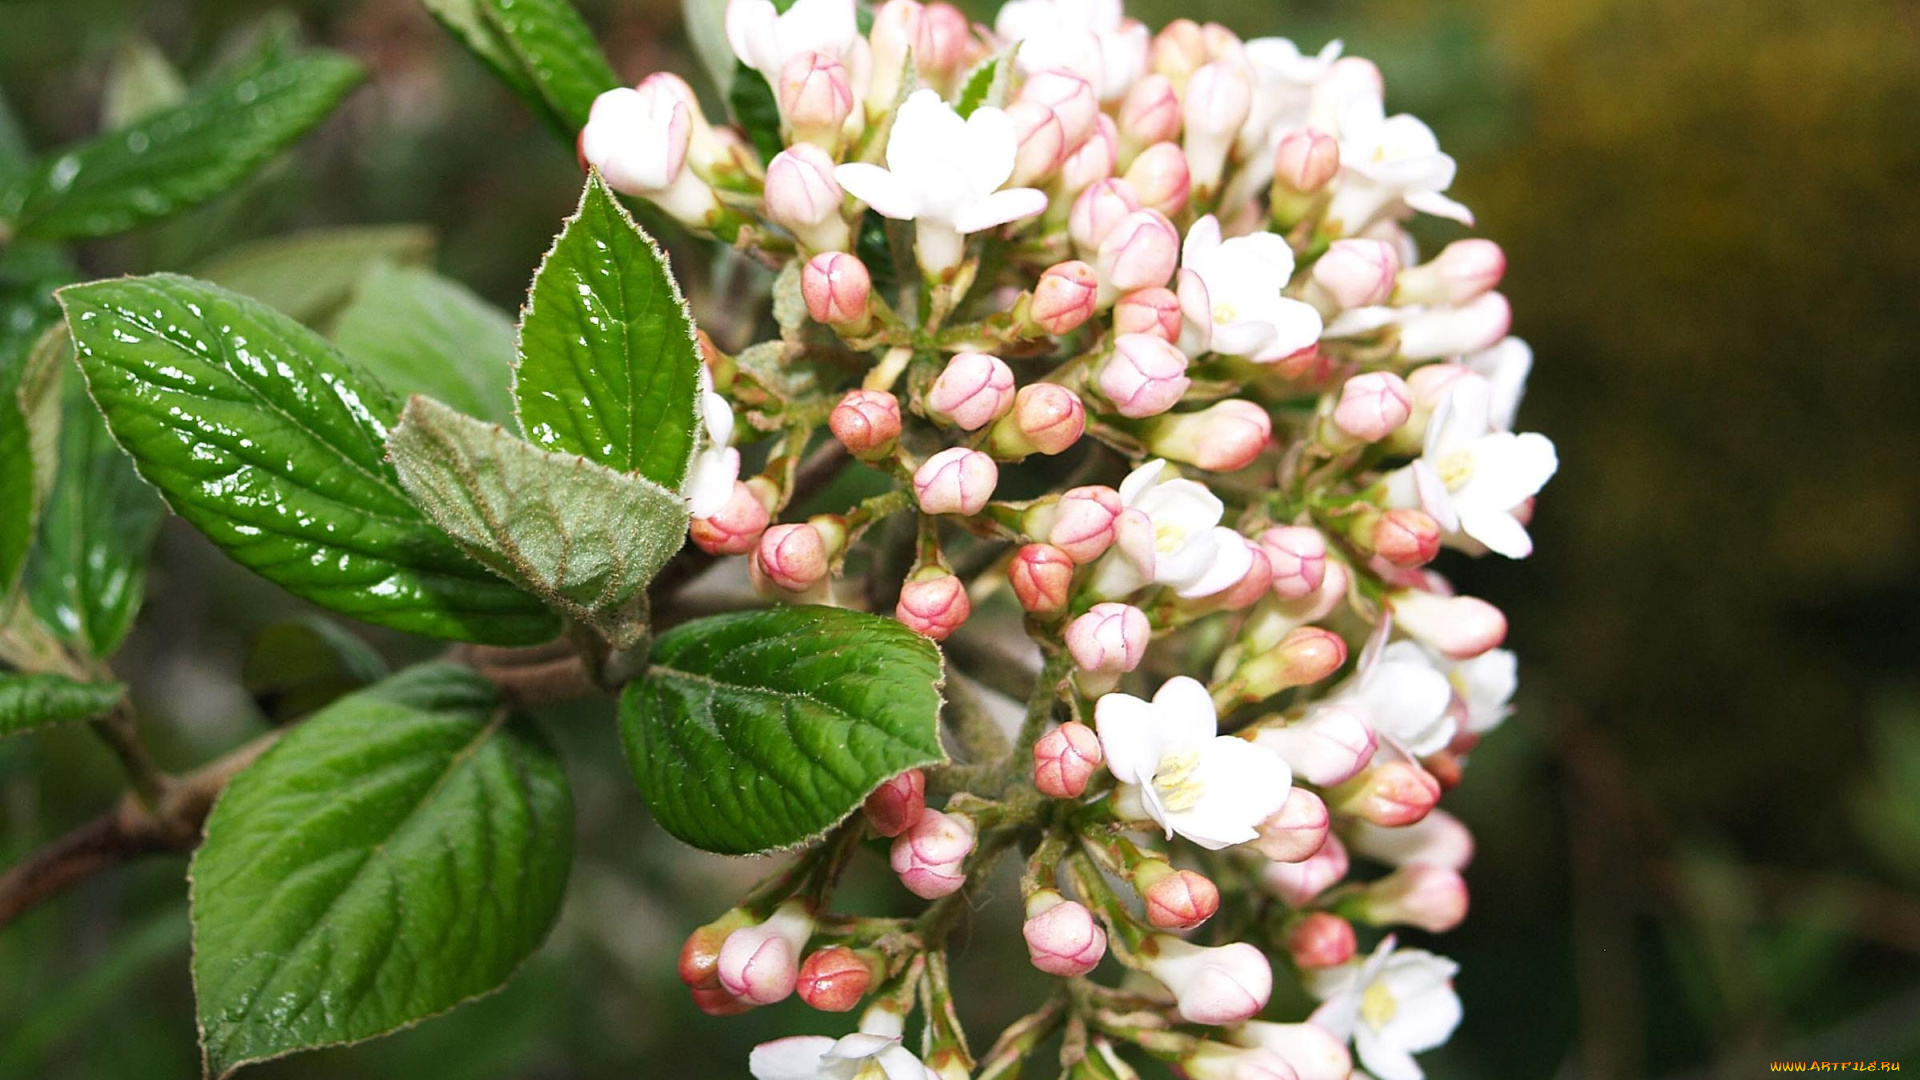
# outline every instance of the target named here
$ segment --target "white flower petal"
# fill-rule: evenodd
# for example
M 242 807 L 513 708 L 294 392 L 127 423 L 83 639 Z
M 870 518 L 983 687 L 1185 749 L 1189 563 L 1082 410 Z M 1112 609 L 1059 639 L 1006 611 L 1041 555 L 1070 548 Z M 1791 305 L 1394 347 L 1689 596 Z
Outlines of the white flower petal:
M 972 234 L 1042 213 L 1047 209 L 1049 200 L 1045 193 L 1037 189 L 1021 188 L 996 192 L 967 206 L 955 215 L 954 228 L 962 234 Z
M 883 216 L 896 220 L 914 220 L 918 213 L 918 202 L 912 189 L 897 175 L 878 166 L 866 163 L 851 163 L 838 166 L 835 170 L 835 179 L 844 190 L 856 199 L 865 203 Z
M 1211 696 L 1202 683 L 1188 676 L 1177 676 L 1164 683 L 1156 693 L 1152 703 L 1156 717 L 1156 730 L 1164 745 L 1184 745 L 1205 743 L 1217 735 L 1217 712 Z
M 1471 506 L 1461 509 L 1459 516 L 1459 531 L 1496 553 L 1511 559 L 1529 558 L 1534 548 L 1528 531 L 1510 511 Z
M 1496 433 L 1480 439 L 1472 447 L 1474 473 L 1470 481 L 1474 501 L 1490 507 L 1510 510 L 1536 495 L 1558 470 L 1558 457 L 1553 443 L 1545 436 L 1533 433 L 1520 434 Z
M 1237 584 L 1252 568 L 1253 561 L 1251 549 L 1240 535 L 1232 529 L 1217 527 L 1209 531 L 1209 545 L 1212 549 L 1211 556 L 1201 573 L 1188 584 L 1176 590 L 1183 599 L 1196 599 L 1215 595 Z
M 1180 835 L 1212 851 L 1244 843 L 1257 838 L 1257 826 L 1278 812 L 1291 790 L 1291 773 L 1284 760 L 1270 750 L 1236 737 L 1223 735 L 1201 744 L 1193 779 L 1203 794 L 1191 809 L 1169 813 L 1168 825 Z
M 1356 1028 L 1354 1035 L 1355 1047 L 1361 1063 L 1378 1080 L 1424 1080 L 1424 1073 L 1410 1053 L 1380 1036 L 1363 1024 Z
M 1108 693 L 1096 702 L 1096 728 L 1108 768 L 1121 783 L 1149 785 L 1160 759 L 1165 741 L 1157 729 L 1157 709 L 1148 702 L 1124 693 Z
M 821 1080 L 825 1076 L 823 1057 L 834 1048 L 834 1039 L 816 1036 L 795 1036 L 765 1043 L 753 1048 L 749 1058 L 749 1072 L 757 1080 Z

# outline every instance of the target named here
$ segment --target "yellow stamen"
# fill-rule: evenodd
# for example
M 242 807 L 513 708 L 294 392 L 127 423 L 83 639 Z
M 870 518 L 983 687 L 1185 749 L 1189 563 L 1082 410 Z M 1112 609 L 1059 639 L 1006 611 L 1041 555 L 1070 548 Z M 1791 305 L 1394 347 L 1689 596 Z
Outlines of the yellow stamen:
M 1450 492 L 1457 493 L 1467 485 L 1474 473 L 1474 462 L 1471 452 L 1463 450 L 1449 455 L 1438 463 L 1437 471 L 1444 486 Z
M 1167 752 L 1159 762 L 1152 782 L 1167 809 L 1176 812 L 1191 810 L 1200 800 L 1203 790 L 1194 775 L 1199 763 L 1199 753 L 1192 749 L 1181 749 Z
M 1369 985 L 1362 998 L 1360 1014 L 1367 1024 L 1377 1030 L 1381 1029 L 1393 1019 L 1398 1009 L 1398 1002 L 1385 984 L 1378 980 Z

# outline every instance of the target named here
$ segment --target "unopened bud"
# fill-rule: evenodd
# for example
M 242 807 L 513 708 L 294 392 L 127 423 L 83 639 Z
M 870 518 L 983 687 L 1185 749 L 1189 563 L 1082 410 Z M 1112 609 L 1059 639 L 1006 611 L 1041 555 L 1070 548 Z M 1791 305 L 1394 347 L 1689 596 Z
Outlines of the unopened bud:
M 1069 233 L 1077 251 L 1088 258 L 1096 255 L 1106 239 L 1123 220 L 1142 208 L 1138 197 L 1126 180 L 1110 178 L 1089 185 L 1079 194 L 1072 205 L 1069 221 Z
M 972 26 L 965 13 L 950 3 L 937 2 L 926 5 L 914 43 L 915 64 L 922 77 L 938 84 L 944 84 L 957 75 L 969 58 L 969 51 L 972 47 Z
M 1315 854 L 1304 860 L 1292 863 L 1271 862 L 1260 868 L 1261 883 L 1271 893 L 1293 908 L 1305 907 L 1328 889 L 1345 878 L 1350 867 L 1348 854 L 1337 836 L 1330 835 Z
M 1286 690 L 1319 682 L 1331 676 L 1346 662 L 1348 650 L 1344 639 L 1330 631 L 1314 626 L 1302 626 L 1287 633 L 1275 647 L 1243 659 L 1235 679 L 1242 684 L 1240 699 L 1250 703 L 1262 701 Z
M 897 397 L 885 391 L 854 390 L 847 393 L 829 416 L 829 428 L 851 455 L 861 460 L 872 461 L 884 458 L 892 453 L 902 429 L 902 417 Z
M 1037 789 L 1049 798 L 1076 799 L 1084 793 L 1094 775 L 1104 762 L 1104 752 L 1095 731 L 1079 722 L 1067 722 L 1036 741 L 1032 751 L 1035 767 L 1034 782 Z
M 1441 787 L 1434 778 L 1418 765 L 1403 761 L 1388 761 L 1373 766 L 1328 793 L 1331 804 L 1339 811 L 1384 827 L 1402 827 L 1421 821 L 1433 809 L 1441 795 Z
M 871 277 L 864 263 L 854 256 L 839 252 L 827 252 L 814 256 L 802 270 L 802 294 L 809 314 L 814 320 L 852 337 L 865 333 L 872 327 L 871 296 Z
M 915 769 L 899 774 L 876 788 L 865 800 L 863 811 L 869 823 L 878 835 L 890 838 L 899 836 L 917 824 L 926 811 L 925 792 L 925 775 L 921 770 Z
M 1356 853 L 1393 866 L 1402 866 L 1418 863 L 1441 866 L 1461 871 L 1472 861 L 1475 845 L 1471 831 L 1457 818 L 1443 810 L 1435 809 L 1417 824 L 1398 828 L 1385 828 L 1366 822 L 1355 822 L 1348 834 L 1349 845 Z
M 1148 971 L 1174 995 L 1179 1016 L 1191 1023 L 1210 1025 L 1231 1025 L 1253 1017 L 1267 1004 L 1272 992 L 1272 968 L 1264 955 L 1255 947 L 1242 941 L 1215 948 L 1194 945 L 1170 936 L 1154 936 L 1142 951 L 1152 958 L 1146 961 Z
M 679 955 L 678 972 L 681 981 L 690 988 L 718 987 L 718 966 L 720 953 L 727 939 L 734 931 L 754 924 L 754 918 L 743 910 L 736 908 L 730 910 L 718 919 L 695 930 L 686 940 Z
M 1303 195 L 1317 193 L 1333 180 L 1340 170 L 1339 142 L 1329 134 L 1310 128 L 1301 128 L 1290 132 L 1279 141 L 1276 152 L 1276 185 L 1289 194 Z
M 765 531 L 756 550 L 756 563 L 761 571 L 774 585 L 789 592 L 803 592 L 824 580 L 830 571 L 831 554 L 823 534 L 811 523 L 775 525 Z
M 1315 264 L 1312 273 L 1312 282 L 1329 310 L 1336 311 L 1384 304 L 1392 296 L 1401 265 L 1398 253 L 1391 244 L 1376 239 L 1343 239 L 1333 243 Z
M 1034 291 L 1028 311 L 1028 319 L 1034 328 L 1054 336 L 1065 335 L 1085 324 L 1095 314 L 1098 294 L 1098 278 L 1092 267 L 1082 261 L 1066 261 L 1049 268 L 1041 277 Z
M 1327 912 L 1309 912 L 1292 923 L 1287 932 L 1286 942 L 1288 950 L 1296 966 L 1304 970 L 1322 970 L 1339 966 L 1351 960 L 1357 951 L 1356 937 L 1352 924 L 1345 919 Z
M 1151 70 L 1170 79 L 1176 87 L 1184 87 L 1191 75 L 1210 58 L 1205 32 L 1196 21 L 1182 18 L 1167 24 L 1154 39 L 1150 51 Z
M 770 513 L 747 484 L 736 480 L 731 496 L 718 512 L 708 517 L 692 519 L 690 535 L 695 544 L 711 555 L 744 555 L 753 551 L 770 522 Z
M 964 861 L 975 845 L 975 828 L 969 818 L 928 809 L 908 831 L 893 841 L 890 864 L 907 889 L 922 899 L 932 900 L 954 893 L 965 884 Z
M 1299 1080 L 1348 1080 L 1354 1071 L 1346 1034 L 1336 1035 L 1327 1028 L 1312 1022 L 1283 1024 L 1255 1021 L 1242 1026 L 1235 1034 L 1235 1041 L 1243 1045 L 1263 1048 L 1279 1055 L 1296 1071 Z
M 1453 660 L 1461 661 L 1473 659 L 1497 647 L 1504 641 L 1507 631 L 1507 618 L 1497 607 L 1476 597 L 1448 596 L 1416 590 L 1405 590 L 1390 594 L 1388 600 L 1397 628 L 1429 648 Z
M 1271 441 L 1272 420 L 1266 409 L 1250 401 L 1231 399 L 1219 402 L 1200 412 L 1161 417 L 1149 427 L 1146 441 L 1154 455 L 1216 472 L 1233 472 L 1251 465 Z
M 1192 185 L 1197 191 L 1210 192 L 1218 189 L 1228 156 L 1251 112 L 1254 88 L 1247 72 L 1240 64 L 1217 60 L 1203 66 L 1193 74 L 1187 86 L 1184 110 L 1186 123 L 1185 150 L 1192 173 Z
M 1129 214 L 1116 224 L 1100 244 L 1096 266 L 1102 285 L 1103 296 L 1110 302 L 1120 296 L 1140 289 L 1165 286 L 1173 276 L 1180 257 L 1181 240 L 1178 231 L 1167 217 L 1158 211 L 1142 209 Z
M 1273 592 L 1282 599 L 1299 599 L 1312 595 L 1320 589 L 1325 579 L 1327 564 L 1327 548 L 1324 534 L 1310 527 L 1289 526 L 1269 529 L 1261 535 L 1258 542 L 1270 559 L 1273 569 Z
M 1437 556 L 1441 541 L 1441 531 L 1437 522 L 1428 514 L 1414 509 L 1394 509 L 1381 514 L 1373 520 L 1364 545 L 1394 566 L 1407 570 L 1424 566 Z
M 1208 600 L 1220 609 L 1234 611 L 1244 610 L 1259 602 L 1272 590 L 1273 574 L 1271 561 L 1264 549 L 1252 543 L 1247 543 L 1251 559 L 1248 570 L 1239 581 Z
M 918 503 L 923 513 L 974 515 L 985 509 L 998 483 L 998 468 L 987 454 L 962 447 L 953 447 L 933 455 L 915 472 L 913 482 Z
M 1113 310 L 1113 327 L 1116 335 L 1145 334 L 1159 338 L 1171 344 L 1179 342 L 1182 325 L 1182 308 L 1180 299 L 1173 291 L 1164 287 L 1155 287 L 1133 291 L 1120 298 Z
M 1457 927 L 1465 919 L 1469 904 L 1468 887 L 1461 875 L 1451 868 L 1425 864 L 1408 864 L 1367 885 L 1361 904 L 1362 918 L 1374 925 L 1407 925 L 1432 933 L 1445 933 Z
M 1050 544 L 1067 554 L 1074 562 L 1084 565 L 1092 562 L 1107 551 L 1115 541 L 1115 523 L 1124 508 L 1117 491 L 1100 485 L 1071 489 L 1063 494 L 1055 507 L 1047 539 Z
M 896 617 L 905 626 L 934 641 L 943 641 L 962 626 L 971 614 L 970 602 L 964 582 L 954 574 L 938 567 L 930 567 L 904 582 L 896 609 Z
M 1136 149 L 1173 139 L 1179 134 L 1184 122 L 1183 107 L 1171 80 L 1160 74 L 1149 74 L 1131 87 L 1123 101 L 1117 126 L 1124 141 Z
M 847 69 L 835 59 L 820 53 L 801 53 L 792 57 L 781 70 L 777 91 L 781 112 L 797 141 L 818 146 L 828 152 L 835 152 L 841 144 L 844 126 L 854 110 L 853 92 Z
M 1076 150 L 1093 134 L 1096 121 L 1100 114 L 1100 105 L 1094 89 L 1086 79 L 1065 70 L 1047 70 L 1030 75 L 1020 89 L 1018 101 L 1036 103 L 1050 109 L 1057 117 L 1065 135 L 1065 149 Z
M 1458 307 L 1429 309 L 1411 317 L 1400 325 L 1400 355 L 1413 361 L 1440 359 L 1480 351 L 1492 346 L 1508 335 L 1512 322 L 1512 312 L 1508 301 L 1501 293 L 1489 292 Z
M 1174 346 L 1159 338 L 1143 334 L 1129 334 L 1118 337 L 1112 355 L 1102 364 L 1096 379 L 1099 390 L 1120 415 L 1132 419 L 1140 419 L 1165 413 L 1179 402 L 1192 383 L 1187 374 L 1188 358 Z
M 722 987 L 740 1001 L 754 1005 L 769 1005 L 785 999 L 793 993 L 797 983 L 799 957 L 814 930 L 814 919 L 799 901 L 781 905 L 765 923 L 736 930 L 728 937 L 719 954 L 717 972 Z
M 764 206 L 768 219 L 795 234 L 805 248 L 814 251 L 842 251 L 850 245 L 850 233 L 841 212 L 844 194 L 834 177 L 835 162 L 829 154 L 811 143 L 800 143 L 780 153 L 767 166 L 764 193 Z
M 1131 185 L 1143 206 L 1170 215 L 1177 215 L 1186 209 L 1192 186 L 1191 171 L 1185 154 L 1177 144 L 1162 141 L 1143 150 L 1126 171 L 1125 180 Z
M 1290 788 L 1287 798 L 1280 810 L 1257 827 L 1258 838 L 1250 845 L 1263 856 L 1275 862 L 1301 862 L 1311 857 L 1321 849 L 1330 834 L 1331 816 L 1323 800 L 1317 795 L 1296 784 Z
M 1506 256 L 1498 244 L 1489 240 L 1475 238 L 1452 242 L 1430 262 L 1400 273 L 1395 299 L 1398 303 L 1439 306 L 1458 306 L 1469 302 L 1497 287 L 1506 272 Z
M 1090 185 L 1113 177 L 1116 171 L 1119 151 L 1117 129 L 1110 118 L 1103 114 L 1096 118 L 1093 132 L 1077 149 L 1072 151 L 1060 167 L 1057 184 L 1063 199 L 1075 196 Z
M 1088 909 L 1078 902 L 1066 900 L 1056 892 L 1045 890 L 1034 895 L 1027 903 L 1028 917 L 1022 929 L 1033 966 L 1047 974 L 1068 978 L 1083 975 L 1093 970 L 1105 955 L 1107 944 L 1106 933 Z
M 1359 712 L 1336 702 L 1316 705 L 1301 719 L 1289 724 L 1260 728 L 1255 741 L 1281 755 L 1299 778 L 1323 788 L 1341 784 L 1352 778 L 1370 763 L 1377 748 L 1377 735 Z
M 1042 103 L 1033 101 L 1020 101 L 1007 106 L 1006 113 L 1013 124 L 1017 143 L 1014 172 L 1008 182 L 1012 186 L 1030 186 L 1043 182 L 1054 174 L 1066 156 L 1068 143 L 1061 120 L 1054 110 Z
M 1076 565 L 1066 553 L 1052 544 L 1027 544 L 1018 550 L 1009 566 L 1008 575 L 1010 583 L 1023 609 L 1033 614 L 1050 614 L 1065 610 Z
M 874 980 L 874 967 L 853 949 L 843 946 L 834 946 L 811 953 L 799 970 L 797 993 L 810 1007 L 825 1012 L 841 1013 L 850 1011 L 860 1003 Z
M 1013 372 L 1001 359 L 984 353 L 966 352 L 954 356 L 926 394 L 926 403 L 930 416 L 968 431 L 975 431 L 1002 416 L 1012 407 L 1016 387 Z
M 1180 931 L 1194 929 L 1208 921 L 1219 909 L 1221 893 L 1210 878 L 1191 870 L 1176 870 L 1164 863 L 1152 861 L 1135 872 L 1134 884 L 1141 896 L 1149 923 L 1158 929 Z
M 1371 372 L 1347 380 L 1333 414 L 1333 423 L 1341 434 L 1358 443 L 1374 443 L 1388 438 L 1406 424 L 1412 412 L 1412 393 L 1404 380 L 1391 372 Z
M 1151 639 L 1151 626 L 1145 613 L 1138 608 L 1121 603 L 1103 603 L 1097 605 L 1068 625 L 1065 635 L 1067 646 L 1082 674 L 1090 677 L 1093 685 L 1110 688 L 1120 674 L 1134 670 L 1142 662 Z

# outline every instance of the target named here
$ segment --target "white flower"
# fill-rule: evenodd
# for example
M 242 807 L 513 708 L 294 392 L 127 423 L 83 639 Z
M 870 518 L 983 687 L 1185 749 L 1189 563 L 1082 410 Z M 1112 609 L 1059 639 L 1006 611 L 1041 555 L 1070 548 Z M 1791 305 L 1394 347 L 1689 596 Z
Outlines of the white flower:
M 761 73 L 777 89 L 781 72 L 789 60 L 804 53 L 820 53 L 843 63 L 849 62 L 859 39 L 854 0 L 797 0 L 782 14 L 771 0 L 730 0 L 725 17 L 726 34 L 735 54 L 743 63 Z
M 1492 431 L 1491 422 L 1492 386 L 1485 377 L 1470 375 L 1461 377 L 1429 419 L 1422 458 L 1389 476 L 1389 500 L 1396 505 L 1423 508 L 1450 534 L 1464 534 L 1489 549 L 1510 558 L 1524 558 L 1532 552 L 1532 540 L 1514 511 L 1537 494 L 1558 469 L 1557 455 L 1552 442 L 1542 435 Z
M 735 418 L 726 399 L 714 391 L 710 372 L 702 365 L 699 372 L 700 384 L 699 402 L 706 444 L 694 457 L 685 485 L 691 517 L 708 518 L 720 512 L 731 498 L 740 470 L 741 457 L 738 450 L 730 445 Z
M 1040 213 L 1047 208 L 1047 196 L 1036 188 L 1001 190 L 1013 174 L 1019 142 L 1012 120 L 999 108 L 981 107 L 964 120 L 935 90 L 920 90 L 911 95 L 898 111 L 886 151 L 887 168 L 865 163 L 843 164 L 836 171 L 836 179 L 845 190 L 888 218 L 918 222 L 921 265 L 932 272 L 959 264 L 963 246 L 962 237 Z
M 750 1054 L 749 1069 L 755 1080 L 939 1080 L 938 1076 L 902 1045 L 900 1038 L 856 1032 L 838 1040 L 817 1036 L 788 1037 L 759 1045 Z
M 1457 168 L 1454 159 L 1440 151 L 1437 138 L 1425 123 L 1407 113 L 1387 117 L 1380 97 L 1362 93 L 1347 99 L 1339 117 L 1342 173 L 1339 187 L 1328 213 L 1329 220 L 1343 225 L 1348 235 L 1360 232 L 1388 205 L 1398 202 L 1416 210 L 1472 225 L 1473 215 L 1466 207 L 1443 194 L 1452 184 Z
M 1512 431 L 1534 360 L 1532 349 L 1525 341 L 1516 337 L 1508 337 L 1488 349 L 1465 356 L 1461 362 L 1471 370 L 1487 378 L 1491 385 L 1489 415 L 1491 428 L 1498 431 Z
M 1376 734 L 1396 744 L 1414 757 L 1424 757 L 1447 747 L 1457 732 L 1457 722 L 1449 713 L 1454 688 L 1424 650 L 1412 641 L 1401 641 L 1382 647 L 1378 636 L 1360 659 L 1354 680 L 1315 708 L 1343 708 L 1361 715 Z
M 1012 0 L 1001 8 L 995 23 L 996 34 L 1010 44 L 1019 42 L 1018 64 L 1023 75 L 1049 70 L 1067 70 L 1089 81 L 1107 102 L 1121 98 L 1145 72 L 1150 43 L 1146 26 L 1124 17 L 1122 0 Z
M 1265 363 L 1275 362 L 1316 343 L 1322 330 L 1321 316 L 1311 305 L 1282 295 L 1294 272 L 1294 253 L 1283 237 L 1265 232 L 1223 240 L 1219 220 L 1210 215 L 1193 224 L 1185 240 L 1180 285 L 1186 333 L 1181 344 L 1190 356 L 1209 351 Z
M 1096 725 L 1109 770 L 1123 783 L 1138 785 L 1147 814 L 1173 837 L 1176 833 L 1207 849 L 1216 850 L 1256 839 L 1256 826 L 1279 811 L 1291 788 L 1291 770 L 1277 754 L 1237 737 L 1219 735 L 1216 708 L 1204 684 L 1182 675 L 1164 683 L 1151 702 L 1117 692 L 1100 697 L 1096 707 Z
M 1244 44 L 1244 54 L 1255 76 L 1254 108 L 1242 130 L 1239 146 L 1242 158 L 1250 165 L 1271 170 L 1274 144 L 1285 132 L 1307 124 L 1314 87 L 1324 79 L 1344 48 L 1340 40 L 1331 41 L 1316 54 L 1305 54 L 1288 38 L 1272 37 L 1250 40 Z
M 1459 967 L 1454 961 L 1419 950 L 1395 950 L 1395 939 L 1389 936 L 1364 964 L 1357 960 L 1336 968 L 1304 973 L 1308 989 L 1325 1002 L 1313 1015 L 1313 1020 L 1343 1038 L 1351 1037 L 1363 1067 L 1382 1080 L 1423 1080 L 1424 1074 L 1412 1055 L 1444 1045 L 1462 1019 L 1462 1006 L 1451 982 Z
M 1467 731 L 1481 735 L 1495 728 L 1513 712 L 1511 701 L 1517 691 L 1517 657 L 1510 650 L 1494 649 L 1466 661 L 1453 664 L 1447 671 L 1447 678 L 1465 710 Z
M 1132 552 L 1125 536 L 1114 554 L 1102 562 L 1094 588 L 1104 596 L 1124 596 L 1151 582 L 1173 588 L 1181 598 L 1194 599 L 1218 594 L 1241 580 L 1252 567 L 1252 550 L 1238 533 L 1219 524 L 1225 513 L 1224 503 L 1205 486 L 1194 481 L 1167 477 L 1167 462 L 1156 458 L 1133 470 L 1118 490 L 1123 507 L 1145 517 L 1151 528 L 1151 551 Z

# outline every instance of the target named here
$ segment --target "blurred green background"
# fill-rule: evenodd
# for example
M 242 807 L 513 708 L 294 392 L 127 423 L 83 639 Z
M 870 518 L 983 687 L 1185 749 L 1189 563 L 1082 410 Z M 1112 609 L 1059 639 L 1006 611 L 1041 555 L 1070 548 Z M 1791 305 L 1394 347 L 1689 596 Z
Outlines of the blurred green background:
M 1524 667 L 1521 713 L 1479 751 L 1454 804 L 1481 836 L 1469 924 L 1433 947 L 1459 959 L 1468 1019 L 1449 1048 L 1426 1059 L 1435 1077 L 1751 1077 L 1775 1057 L 1920 1061 L 1920 378 L 1920 9 L 1890 0 L 1135 0 L 1131 10 L 1155 24 L 1180 14 L 1318 45 L 1335 35 L 1386 70 L 1390 106 L 1427 118 L 1462 166 L 1455 193 L 1509 251 L 1517 327 L 1540 356 L 1523 423 L 1556 439 L 1564 464 L 1536 518 L 1539 553 L 1525 564 L 1457 566 L 1462 584 L 1509 609 Z M 274 10 L 298 20 L 303 37 L 354 52 L 376 71 L 334 122 L 242 194 L 174 223 L 85 250 L 88 272 L 191 268 L 232 241 L 325 224 L 420 222 L 438 233 L 438 268 L 510 309 L 578 188 L 573 158 L 410 0 L 272 5 L 251 0 L 8 0 L 0 4 L 0 89 L 41 148 L 90 134 L 113 57 L 138 33 L 192 72 Z M 263 1078 L 743 1077 L 746 1047 L 773 1034 L 836 1029 L 795 1004 L 724 1022 L 694 1013 L 671 975 L 679 939 L 762 867 L 687 855 L 655 832 L 631 797 L 608 724 L 559 724 L 579 789 L 583 854 L 556 940 L 500 995 L 391 1039 L 257 1068 Z M 107 874 L 0 934 L 0 1077 L 129 1079 L 196 1076 L 181 858 Z M 294 605 L 231 568 L 186 529 L 164 531 L 147 614 L 120 665 L 138 688 L 164 763 L 183 766 L 240 741 L 262 723 L 237 681 L 243 642 Z M 0 744 L 0 863 L 100 810 L 115 793 L 113 766 L 80 731 Z M 670 0 L 604 0 L 586 6 L 623 75 L 694 66 Z M 962 981 L 1017 989 L 1030 981 L 991 912 L 970 927 Z M 1029 996 L 1009 990 L 975 997 L 980 1038 Z

